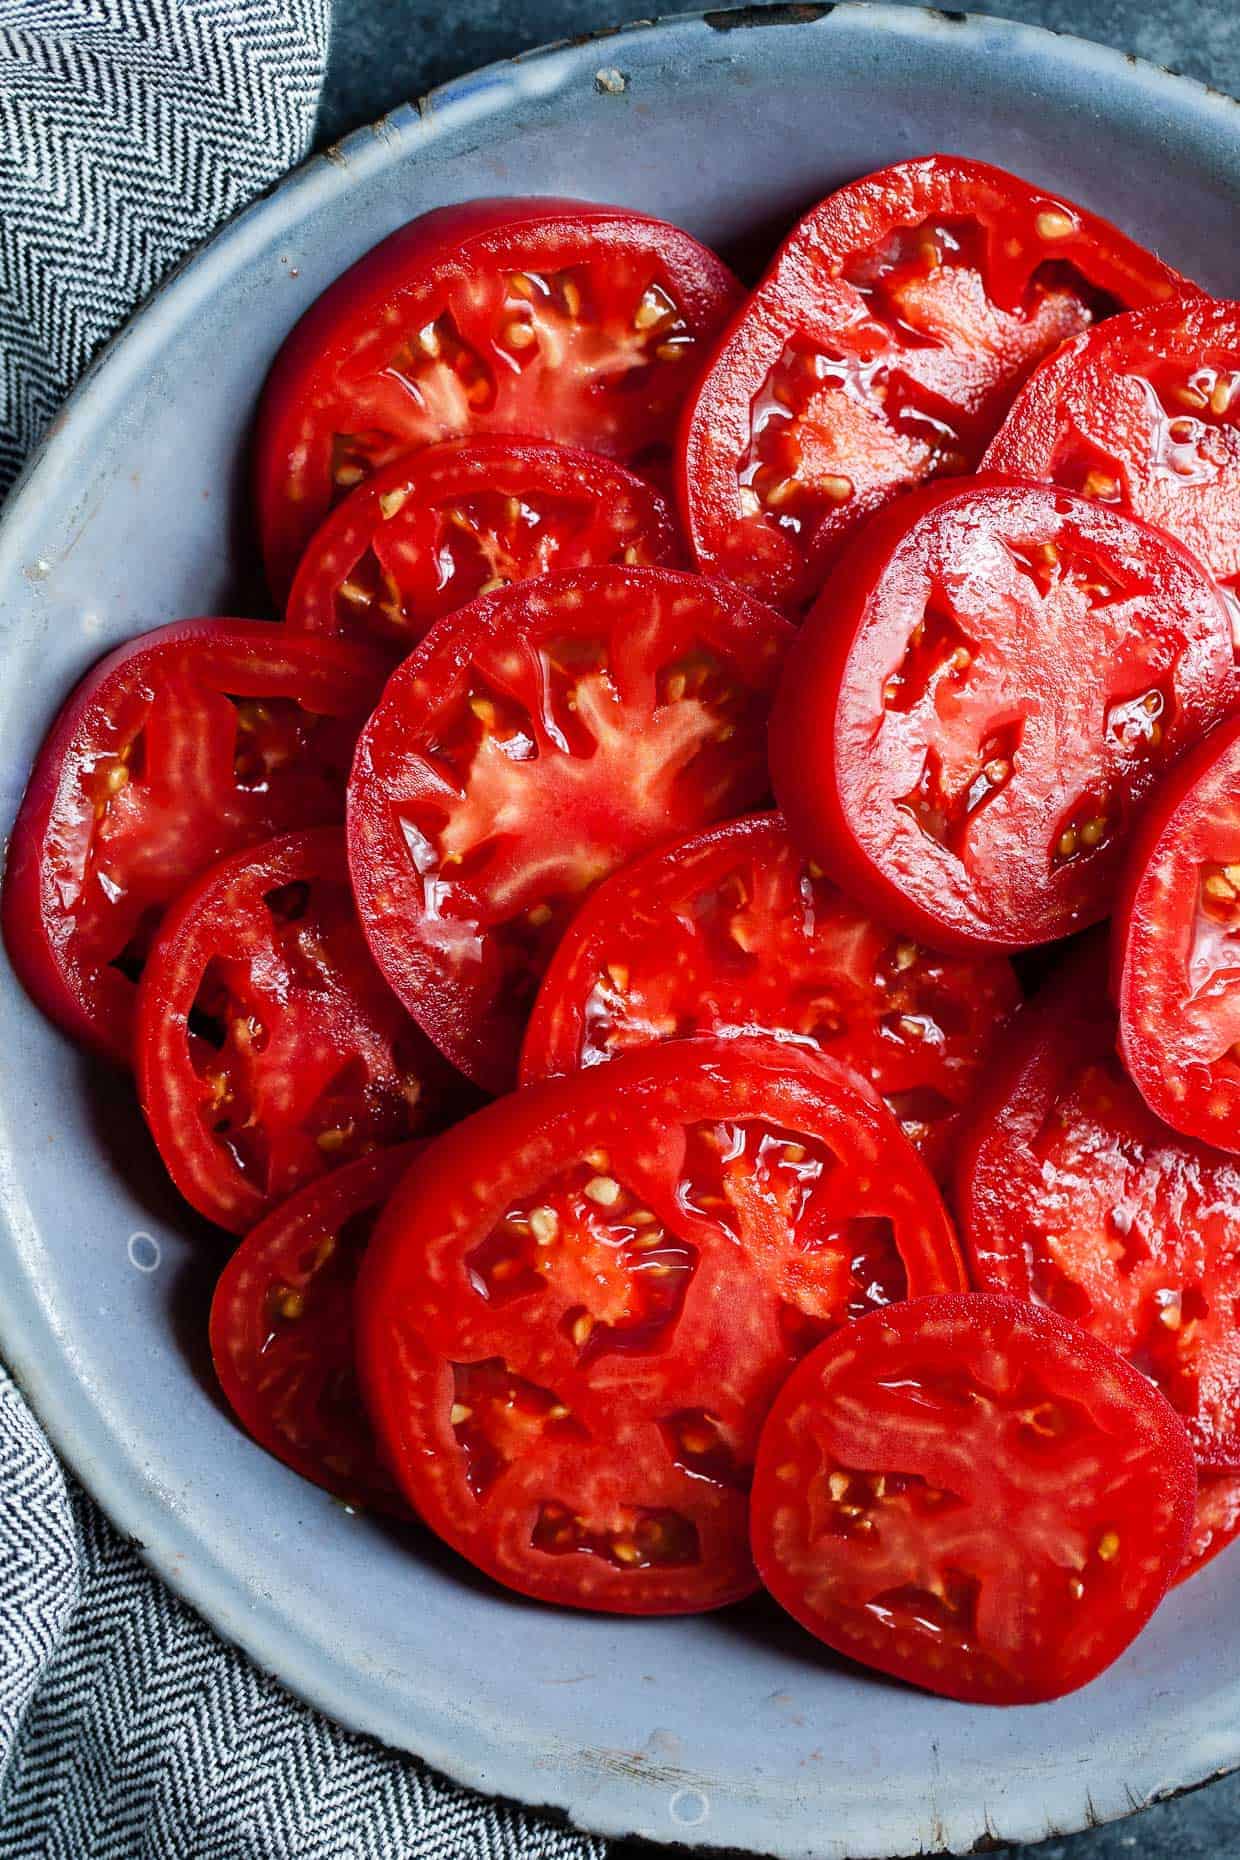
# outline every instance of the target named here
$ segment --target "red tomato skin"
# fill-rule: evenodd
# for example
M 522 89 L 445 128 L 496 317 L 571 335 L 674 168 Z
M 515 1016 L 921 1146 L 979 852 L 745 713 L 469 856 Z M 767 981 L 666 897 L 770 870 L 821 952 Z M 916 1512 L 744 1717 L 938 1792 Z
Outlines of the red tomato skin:
M 769 532 L 761 538 L 768 556 L 741 549 L 730 560 L 729 535 L 736 503 L 736 464 L 749 447 L 751 408 L 791 339 L 804 334 L 828 347 L 854 314 L 854 294 L 841 298 L 839 267 L 893 229 L 934 219 L 978 217 L 988 230 L 988 260 L 1000 276 L 1019 267 L 997 255 L 1001 227 L 1016 219 L 1023 241 L 1035 243 L 1045 262 L 1070 261 L 1089 282 L 1128 309 L 1178 296 L 1202 296 L 1200 289 L 1107 222 L 994 166 L 939 153 L 878 171 L 831 193 L 792 229 L 750 298 L 736 312 L 682 414 L 677 483 L 684 526 L 703 572 L 737 580 L 761 598 L 795 616 L 816 596 L 846 534 L 909 484 L 901 480 L 849 501 L 813 537 L 804 552 L 781 543 L 772 553 Z M 1034 231 L 1041 213 L 1068 215 L 1077 231 L 1070 239 L 1048 241 Z M 994 402 L 991 434 L 998 425 L 1028 368 L 1014 374 Z M 980 445 L 966 468 L 976 468 Z
M 252 1438 L 266 1451 L 306 1479 L 353 1506 L 408 1519 L 411 1513 L 370 1443 L 361 1470 L 345 1475 L 326 1464 L 321 1453 L 300 1444 L 276 1420 L 260 1386 L 263 1358 L 268 1356 L 274 1320 L 266 1312 L 266 1290 L 276 1280 L 299 1292 L 309 1277 L 301 1257 L 355 1216 L 381 1207 L 424 1145 L 417 1141 L 369 1154 L 308 1185 L 280 1205 L 244 1237 L 224 1267 L 213 1294 L 209 1330 L 213 1361 L 219 1383 L 235 1415 Z M 344 1363 L 352 1357 L 351 1320 L 348 1339 L 338 1352 Z
M 877 514 L 841 558 L 786 657 L 771 717 L 769 738 L 772 787 L 795 839 L 879 918 L 943 951 L 1018 950 L 1063 937 L 1108 915 L 1111 889 L 1095 886 L 1071 906 L 1030 889 L 1024 909 L 1002 924 L 976 911 L 963 865 L 950 877 L 941 861 L 933 900 L 923 883 L 914 894 L 908 871 L 878 860 L 861 842 L 844 795 L 857 761 L 844 694 L 847 678 L 881 687 L 886 643 L 868 628 L 869 615 L 883 576 L 897 574 L 901 560 L 912 561 L 915 533 L 955 507 L 976 504 L 986 524 L 988 503 L 1001 514 L 1006 501 L 1028 499 L 1040 487 L 1012 478 L 978 477 L 923 486 Z M 1178 754 L 1199 734 L 1214 727 L 1229 708 L 1235 673 L 1226 606 L 1197 561 L 1181 544 L 1133 518 L 1116 518 L 1128 547 L 1155 552 L 1193 598 L 1196 607 L 1189 693 L 1177 691 Z M 1058 491 L 1054 499 L 1084 528 L 1103 507 Z M 1064 690 L 1062 678 L 1048 678 L 1048 690 Z M 1191 722 L 1184 718 L 1186 694 L 1191 704 Z
M 1170 440 L 1171 410 L 1159 407 L 1157 386 L 1147 376 L 1206 369 L 1233 374 L 1240 366 L 1240 303 L 1190 297 L 1123 313 L 1083 333 L 1044 361 L 1028 379 L 987 451 L 980 470 L 1060 483 L 1145 519 L 1183 542 L 1233 594 L 1240 579 L 1240 524 L 1235 515 L 1240 474 L 1240 450 L 1233 428 L 1206 422 L 1213 410 L 1200 394 L 1173 403 L 1198 433 L 1186 441 L 1196 452 L 1189 472 L 1149 467 L 1150 439 L 1138 428 L 1129 439 L 1125 419 L 1149 422 L 1152 413 L 1160 444 Z
M 696 628 L 752 697 L 765 703 L 793 630 L 781 617 L 738 592 L 671 570 L 610 567 L 544 577 L 485 596 L 440 621 L 394 673 L 359 742 L 350 788 L 347 817 L 351 871 L 361 919 L 377 965 L 408 1011 L 458 1069 L 489 1093 L 503 1092 L 514 1082 L 526 1012 L 515 1015 L 503 984 L 486 975 L 484 965 L 499 936 L 482 938 L 481 981 L 449 972 L 421 933 L 430 912 L 411 886 L 412 863 L 395 818 L 393 795 L 418 742 L 436 716 L 434 701 L 464 689 L 476 654 L 502 643 L 528 647 L 549 630 L 551 612 L 557 636 L 606 634 L 614 647 L 618 630 L 601 619 L 605 597 L 632 600 L 633 624 L 621 645 L 634 658 L 647 649 L 637 638 L 637 618 L 688 599 L 702 606 Z M 569 843 L 575 831 L 587 832 L 602 819 L 610 837 L 606 869 L 683 833 L 688 827 L 759 800 L 763 781 L 760 759 L 746 754 L 742 779 L 731 780 L 719 805 L 674 811 L 669 797 L 652 832 L 649 804 L 626 812 L 605 792 L 555 797 L 538 818 L 542 841 Z M 644 673 L 632 681 L 654 716 L 667 713 L 651 694 L 655 681 Z M 653 728 L 631 733 L 630 763 L 640 747 L 655 741 Z M 395 874 L 406 891 L 398 910 L 385 901 Z M 566 616 L 556 606 L 565 595 L 576 600 L 575 612 Z
M 778 969 L 798 996 L 812 970 L 796 971 L 797 959 L 808 961 L 813 934 L 789 954 L 777 943 L 744 945 L 763 965 L 764 1006 L 754 1003 L 748 1015 L 733 1010 L 741 980 L 704 955 L 685 977 L 675 1035 L 627 1031 L 633 1045 L 690 1034 L 732 1038 L 772 1033 L 852 1066 L 889 1100 L 929 1087 L 950 1103 L 933 1123 L 915 1106 L 901 1120 L 909 1138 L 940 1182 L 948 1172 L 975 1073 L 980 1081 L 992 1062 L 1002 1027 L 1022 997 L 1017 977 L 1004 958 L 929 958 L 914 946 L 897 947 L 892 977 L 879 964 L 884 932 L 838 891 L 802 871 L 801 885 L 814 885 L 814 935 L 832 936 L 827 914 L 838 909 L 841 941 L 854 967 L 829 980 L 825 956 L 819 962 L 818 985 L 830 987 L 842 1027 L 821 1043 L 796 1024 L 764 1019 L 764 1010 L 779 1014 L 778 985 L 770 971 Z M 752 861 L 753 882 L 765 901 L 751 918 L 759 937 L 790 847 L 785 823 L 778 813 L 761 813 L 723 822 L 671 847 L 645 854 L 606 880 L 576 914 L 542 982 L 523 1040 L 520 1083 L 596 1065 L 602 1056 L 590 1027 L 593 983 L 611 956 L 630 970 L 626 996 L 647 977 L 652 946 L 668 960 L 683 915 L 698 920 L 689 893 L 707 893 L 737 865 Z M 849 990 L 868 961 L 873 967 L 872 995 L 882 994 L 893 1019 L 902 982 L 911 991 L 915 973 L 922 987 L 900 1012 L 934 1014 L 938 997 L 971 1018 L 966 1031 L 953 1017 L 953 1034 L 901 1039 L 875 1036 L 862 1000 L 854 1004 Z M 868 1016 L 875 1023 L 884 1007 L 874 1001 Z M 938 981 L 925 986 L 926 968 L 938 971 Z
M 972 1293 L 915 1299 L 867 1315 L 822 1343 L 798 1364 L 780 1391 L 762 1431 L 751 1498 L 751 1533 L 758 1572 L 780 1606 L 833 1650 L 915 1686 L 962 1702 L 1030 1706 L 1066 1694 L 1092 1681 L 1122 1653 L 1153 1614 L 1182 1563 L 1192 1530 L 1196 1483 L 1192 1451 L 1183 1426 L 1165 1399 L 1124 1358 L 1055 1314 L 1002 1294 Z M 828 1397 L 833 1378 L 840 1382 L 847 1400 L 847 1371 L 872 1356 L 895 1355 L 891 1375 L 916 1374 L 912 1359 L 918 1336 L 929 1329 L 939 1333 L 940 1363 L 967 1377 L 973 1347 L 1029 1365 L 1050 1379 L 1056 1391 L 1081 1388 L 1080 1399 L 1108 1410 L 1112 1426 L 1124 1415 L 1134 1444 L 1148 1450 L 1146 1507 L 1129 1498 L 1128 1517 L 1139 1531 L 1152 1518 L 1159 1528 L 1153 1556 L 1123 1579 L 1103 1561 L 1088 1579 L 1107 1582 L 1111 1623 L 1100 1633 L 1095 1608 L 1089 1612 L 1094 1644 L 1086 1658 L 1078 1651 L 1079 1625 L 1070 1619 L 1041 1663 L 997 1673 L 979 1634 L 970 1635 L 970 1661 L 956 1665 L 933 1663 L 915 1643 L 901 1650 L 894 1628 L 887 1646 L 858 1634 L 814 1604 L 798 1571 L 789 1569 L 791 1547 L 802 1557 L 814 1550 L 841 1570 L 859 1553 L 821 1530 L 809 1547 L 796 1508 L 807 1504 L 800 1483 L 791 1484 L 779 1474 L 797 1452 L 799 1417 L 813 1416 L 813 1439 L 825 1464 L 833 1429 Z M 866 1451 L 880 1471 L 935 1465 L 933 1444 L 923 1456 L 915 1428 L 902 1443 L 894 1421 L 889 1455 L 880 1434 Z M 991 1564 L 1022 1557 L 1021 1515 L 1008 1513 L 989 1521 Z M 982 1561 L 976 1546 L 965 1546 L 971 1563 Z M 908 1581 L 915 1583 L 919 1570 L 909 1559 Z
M 227 1231 L 244 1234 L 264 1220 L 278 1202 L 351 1158 L 326 1148 L 281 1192 L 265 1192 L 209 1131 L 195 1099 L 189 1016 L 210 961 L 222 953 L 211 915 L 221 902 L 230 909 L 238 892 L 250 891 L 253 910 L 265 892 L 321 878 L 347 888 L 348 872 L 342 830 L 335 827 L 288 834 L 231 856 L 203 873 L 165 917 L 139 986 L 134 1039 L 134 1063 L 142 1111 L 173 1184 L 196 1211 Z M 369 963 L 359 931 L 358 942 L 366 973 L 346 978 L 360 1022 L 371 1032 L 377 1015 L 383 1023 L 376 1031 L 391 1042 L 407 1037 L 416 1050 L 421 1079 L 435 1093 L 435 1105 L 420 1104 L 390 1145 L 435 1122 L 438 1101 L 452 1108 L 471 1099 L 467 1089 L 389 995 Z M 315 996 L 316 1014 L 329 1018 L 333 1007 Z M 380 1081 L 370 1078 L 369 1096 L 376 1099 Z
M 1093 1062 L 1114 1062 L 1117 1076 L 1146 1129 L 1130 1140 L 1123 1125 L 1113 1134 L 1093 1139 L 1102 1158 L 1136 1155 L 1135 1141 L 1147 1146 L 1142 1165 L 1152 1171 L 1161 1165 L 1170 1172 L 1170 1206 L 1184 1205 L 1183 1225 L 1195 1230 L 1204 1206 L 1239 1206 L 1230 1155 L 1179 1135 L 1148 1112 L 1134 1085 L 1120 1072 L 1116 1055 L 1116 1016 L 1106 988 L 1106 936 L 1097 930 L 1075 948 L 1057 973 L 1014 1019 L 1007 1047 L 996 1063 L 986 1093 L 980 1094 L 958 1148 L 952 1202 L 975 1287 L 1040 1302 L 1032 1243 L 1012 1244 L 1013 1224 L 1026 1200 L 1038 1196 L 1043 1166 L 1034 1149 L 1074 1079 Z M 1215 1398 L 1209 1412 L 1184 1415 L 1202 1472 L 1227 1473 L 1240 1469 L 1240 1408 L 1233 1375 L 1216 1361 L 1199 1372 Z M 1101 1329 L 1113 1323 L 1112 1338 L 1122 1331 L 1121 1320 L 1104 1308 L 1096 1320 Z M 1173 1285 L 1188 1269 L 1171 1259 L 1166 1272 Z M 1200 1174 L 1220 1170 L 1223 1179 L 1199 1186 Z M 1208 1301 L 1223 1306 L 1225 1286 Z M 1147 1362 L 1148 1335 L 1137 1346 Z
M 1119 1012 L 1119 1048 L 1127 1070 L 1153 1112 L 1180 1133 L 1234 1153 L 1240 1152 L 1240 1074 L 1227 1056 L 1234 1042 L 1212 1024 L 1237 998 L 1236 989 L 1190 983 L 1188 966 L 1192 956 L 1195 922 L 1200 916 L 1198 869 L 1204 863 L 1229 866 L 1240 853 L 1240 720 L 1226 722 L 1187 754 L 1162 784 L 1142 818 L 1131 845 L 1113 919 L 1112 990 Z M 1206 996 L 1204 1017 L 1196 1023 L 1190 1012 L 1200 994 Z M 1216 1036 L 1224 1041 L 1224 1058 L 1215 1058 Z M 1219 967 L 1227 970 L 1226 947 L 1218 951 Z
M 725 1107 L 730 1118 L 751 1115 L 805 1131 L 835 1129 L 845 1153 L 855 1140 L 884 1156 L 872 1192 L 899 1222 L 902 1257 L 910 1291 L 962 1290 L 967 1281 L 949 1218 L 928 1174 L 876 1096 L 854 1075 L 824 1057 L 795 1053 L 768 1040 L 721 1042 L 705 1038 L 674 1042 L 615 1060 L 604 1072 L 542 1081 L 493 1102 L 428 1145 L 383 1212 L 359 1276 L 356 1301 L 358 1359 L 362 1388 L 388 1461 L 416 1512 L 438 1535 L 496 1581 L 536 1599 L 603 1612 L 640 1615 L 702 1612 L 744 1597 L 757 1586 L 745 1539 L 744 1509 L 724 1527 L 719 1570 L 697 1582 L 651 1569 L 598 1573 L 596 1557 L 545 1557 L 526 1568 L 530 1523 L 523 1512 L 492 1527 L 472 1519 L 451 1424 L 452 1366 L 480 1352 L 469 1331 L 481 1301 L 469 1268 L 469 1249 L 518 1194 L 535 1194 L 566 1157 L 605 1142 L 617 1172 L 640 1181 L 664 1164 L 669 1131 Z M 728 1295 L 716 1269 L 697 1306 L 691 1290 L 672 1339 L 651 1356 L 613 1355 L 597 1366 L 591 1423 L 605 1432 L 633 1391 L 652 1413 L 678 1400 L 677 1389 L 710 1387 L 724 1403 L 746 1351 L 762 1353 L 748 1335 L 747 1299 Z M 522 1373 L 537 1372 L 562 1400 L 585 1400 L 563 1327 L 521 1319 Z M 757 1375 L 750 1360 L 748 1412 L 765 1407 L 783 1371 L 765 1363 Z M 699 1340 L 683 1373 L 673 1364 L 642 1394 L 690 1321 Z M 729 1245 L 727 1275 L 744 1284 L 741 1249 Z
M 1197 1500 L 1193 1527 L 1185 1559 L 1175 1578 L 1175 1587 L 1187 1581 L 1205 1568 L 1240 1535 L 1240 1473 L 1199 1473 Z
M 283 489 L 288 462 L 296 447 L 300 411 L 318 381 L 349 353 L 354 333 L 392 301 L 417 291 L 418 285 L 495 257 L 530 270 L 563 262 L 567 250 L 584 257 L 601 249 L 619 250 L 645 240 L 672 266 L 685 313 L 702 334 L 713 334 L 740 297 L 740 285 L 723 262 L 687 234 L 652 217 L 621 208 L 551 197 L 503 197 L 469 201 L 434 209 L 402 227 L 362 257 L 311 304 L 282 346 L 264 387 L 255 438 L 253 491 L 268 580 L 278 602 L 284 603 L 304 545 L 326 515 L 332 500 L 326 453 L 316 459 L 314 492 L 299 509 L 290 509 Z M 562 439 L 570 436 L 549 432 L 523 436 Z
M 48 924 L 60 915 L 57 874 L 50 864 L 58 839 L 80 840 L 84 823 L 72 816 L 69 757 L 88 744 L 94 722 L 108 715 L 114 689 L 125 677 L 140 679 L 146 655 L 173 654 L 198 642 L 221 651 L 237 650 L 236 694 L 259 696 L 279 692 L 280 682 L 271 669 L 276 658 L 316 668 L 325 713 L 337 712 L 351 701 L 357 705 L 359 726 L 381 690 L 386 671 L 384 660 L 370 648 L 343 641 L 322 642 L 327 653 L 283 637 L 266 622 L 211 617 L 179 621 L 139 636 L 114 649 L 85 675 L 65 702 L 41 745 L 10 837 L 0 908 L 4 943 L 16 973 L 36 1006 L 74 1041 L 118 1067 L 132 1064 L 133 984 L 118 985 L 107 1002 L 94 998 L 73 963 L 69 933 L 54 934 Z M 302 823 L 308 826 L 343 819 L 343 796 L 339 803 Z
M 465 605 L 479 590 L 471 590 L 445 603 L 440 598 L 428 615 L 409 615 L 406 625 L 378 628 L 364 619 L 349 625 L 337 612 L 335 592 L 385 525 L 384 502 L 398 498 L 397 519 L 408 510 L 432 511 L 481 492 L 523 497 L 540 495 L 589 502 L 596 510 L 593 526 L 554 557 L 551 571 L 635 560 L 644 565 L 681 566 L 684 550 L 668 502 L 644 480 L 613 461 L 581 449 L 489 434 L 459 442 L 447 441 L 396 461 L 366 479 L 324 519 L 302 556 L 285 609 L 285 624 L 293 631 L 361 639 L 403 658 L 442 614 Z M 630 557 L 617 530 L 608 527 L 613 513 L 623 501 L 640 521 L 640 552 Z M 523 577 L 510 573 L 503 577 L 509 582 Z

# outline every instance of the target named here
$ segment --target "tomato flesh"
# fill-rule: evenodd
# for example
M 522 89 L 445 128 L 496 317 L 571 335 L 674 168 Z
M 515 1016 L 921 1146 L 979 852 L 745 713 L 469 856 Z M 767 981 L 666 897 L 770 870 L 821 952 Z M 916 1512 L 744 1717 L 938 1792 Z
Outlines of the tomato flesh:
M 789 656 L 771 730 L 771 771 L 776 793 L 798 840 L 877 914 L 940 947 L 1023 947 L 1061 937 L 1106 915 L 1132 823 L 1166 769 L 1224 715 L 1231 701 L 1234 666 L 1229 619 L 1219 591 L 1182 546 L 1130 518 L 1048 487 L 978 479 L 923 489 L 877 517 L 837 569 Z
M 1211 571 L 1225 591 L 1240 635 L 1240 304 L 1193 298 L 1123 315 L 1083 335 L 1045 363 L 1029 380 L 985 456 L 984 469 L 1054 482 L 1142 518 L 1182 540 Z
M 407 1507 L 379 1453 L 355 1378 L 353 1296 L 358 1269 L 381 1208 L 422 1146 L 412 1143 L 369 1154 L 314 1182 L 275 1209 L 238 1246 L 221 1274 L 211 1306 L 210 1341 L 219 1382 L 237 1417 L 260 1445 L 301 1475 L 356 1508 L 409 1516 Z
M 991 166 L 954 157 L 934 156 L 882 170 L 831 194 L 797 225 L 724 337 L 686 415 L 680 464 L 686 526 L 701 566 L 794 613 L 814 597 L 843 542 L 861 521 L 902 491 L 934 477 L 973 471 L 1025 376 L 1046 355 L 1102 317 L 1197 290 L 1169 267 L 1100 219 Z
M 569 200 L 481 200 L 428 213 L 394 234 L 347 271 L 307 312 L 282 349 L 265 388 L 256 443 L 256 492 L 263 547 L 273 592 L 283 600 L 302 549 L 334 503 L 391 460 L 442 440 L 496 432 L 583 446 L 643 470 L 666 458 L 680 405 L 699 374 L 708 344 L 735 307 L 740 289 L 726 266 L 688 234 L 642 214 Z
M 1191 1538 L 1185 1558 L 1176 1578 L 1177 1583 L 1186 1581 L 1204 1568 L 1240 1535 L 1240 1473 L 1204 1473 L 1199 1476 L 1197 1501 Z
M 229 852 L 284 831 L 342 820 L 345 784 L 358 732 L 382 688 L 385 664 L 371 651 L 345 642 L 298 640 L 265 624 L 206 618 L 177 623 L 133 639 L 100 662 L 71 695 L 40 749 L 12 835 L 3 890 L 3 936 L 15 969 L 38 1006 L 73 1037 L 125 1065 L 130 1060 L 136 982 L 164 910 L 199 873 Z
M 778 1602 L 828 1646 L 883 1672 L 947 1697 L 990 1704 L 1032 1704 L 1082 1687 L 1118 1657 L 1153 1613 L 1183 1559 L 1192 1523 L 1195 1477 L 1189 1439 L 1165 1400 L 1123 1359 L 1071 1325 L 1012 1297 L 972 1295 L 921 1299 L 873 1314 L 833 1336 L 797 1367 L 775 1401 L 759 1446 L 752 1499 L 754 1553 L 761 1577 Z
M 689 1040 L 623 1056 L 601 1072 L 538 1083 L 490 1106 L 433 1143 L 404 1180 L 381 1220 L 358 1283 L 358 1348 L 365 1392 L 384 1448 L 410 1502 L 441 1537 L 501 1583 L 543 1600 L 624 1613 L 675 1613 L 720 1606 L 755 1586 L 747 1539 L 747 1486 L 760 1420 L 793 1360 L 813 1343 L 860 1312 L 913 1292 L 963 1285 L 953 1234 L 932 1181 L 878 1100 L 843 1067 L 766 1042 Z
M 298 631 L 362 639 L 404 657 L 441 616 L 500 586 L 550 572 L 602 564 L 675 565 L 681 553 L 672 516 L 663 498 L 643 481 L 609 460 L 574 449 L 493 436 L 435 446 L 392 464 L 364 481 L 325 521 L 303 555 L 287 604 L 285 624 Z
M 765 787 L 764 725 L 780 657 L 791 634 L 785 621 L 742 596 L 672 570 L 597 568 L 512 586 L 445 618 L 394 674 L 359 744 L 349 800 L 350 858 L 358 905 L 376 961 L 407 1008 L 460 1069 L 488 1089 L 503 1089 L 513 1080 L 521 1035 L 539 979 L 566 924 L 592 885 L 632 856 L 758 800 Z
M 201 1213 L 234 1232 L 249 1230 L 279 1201 L 330 1169 L 434 1126 L 460 1097 L 460 1082 L 392 997 L 371 961 L 352 905 L 343 838 L 338 828 L 289 835 L 233 856 L 207 872 L 168 914 L 140 984 L 136 1029 L 136 1066 L 143 1109 L 165 1165 L 180 1191 Z
M 1120 1010 L 1119 1041 L 1127 1069 L 1153 1111 L 1181 1132 L 1231 1151 L 1240 1151 L 1240 1109 L 1240 724 L 1228 723 L 1187 756 L 1152 802 L 1133 846 L 1115 920 L 1115 991 Z
M 940 956 L 874 922 L 793 846 L 781 815 L 767 813 L 729 822 L 634 862 L 607 880 L 574 917 L 542 983 L 522 1050 L 522 1082 L 598 1065 L 634 1048 L 696 1033 L 740 1038 L 768 1032 L 799 1047 L 822 1051 L 858 1072 L 876 1088 L 937 1176 L 948 1168 L 961 1113 L 988 1066 L 1004 1021 L 1021 997 L 1014 973 L 1005 959 Z
M 976 1285 L 1034 1300 L 1071 1319 L 1129 1358 L 1159 1387 L 1183 1418 L 1204 1467 L 1240 1470 L 1240 1161 L 1176 1134 L 1150 1112 L 1115 1055 L 1116 1017 L 1107 1000 L 1105 946 L 1095 940 L 1051 983 L 1024 1014 L 961 1148 L 955 1199 Z

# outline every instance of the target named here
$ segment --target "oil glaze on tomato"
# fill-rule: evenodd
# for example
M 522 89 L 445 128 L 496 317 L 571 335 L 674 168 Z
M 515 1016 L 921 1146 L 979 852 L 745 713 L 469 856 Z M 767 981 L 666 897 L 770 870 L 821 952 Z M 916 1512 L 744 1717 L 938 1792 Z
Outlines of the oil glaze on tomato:
M 688 410 L 682 439 L 681 493 L 688 531 L 701 566 L 794 613 L 815 596 L 839 548 L 860 522 L 900 492 L 934 477 L 973 471 L 1025 376 L 1043 357 L 1102 317 L 1197 290 L 1141 246 L 1085 210 L 986 164 L 940 155 L 896 165 L 840 188 L 799 223 L 726 333 Z
M 843 1067 L 767 1042 L 692 1040 L 656 1046 L 580 1076 L 537 1083 L 490 1106 L 432 1144 L 404 1180 L 380 1222 L 358 1284 L 359 1357 L 367 1399 L 389 1461 L 413 1507 L 444 1540 L 501 1583 L 546 1601 L 623 1613 L 677 1613 L 717 1607 L 756 1586 L 748 1545 L 747 1488 L 760 1422 L 793 1361 L 817 1340 L 862 1312 L 906 1295 L 964 1284 L 953 1234 L 932 1181 L 879 1101 Z

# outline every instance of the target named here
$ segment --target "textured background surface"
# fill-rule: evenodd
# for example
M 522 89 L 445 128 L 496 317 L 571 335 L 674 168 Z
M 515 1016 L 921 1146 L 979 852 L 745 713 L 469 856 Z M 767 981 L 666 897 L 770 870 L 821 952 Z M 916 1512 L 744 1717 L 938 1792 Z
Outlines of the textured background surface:
M 641 11 L 640 2 L 627 9 L 624 0 L 458 0 L 450 7 L 413 0 L 336 0 L 332 47 L 318 130 L 320 146 L 394 106 L 477 66 L 544 42 L 602 29 Z M 974 5 L 971 10 L 1041 24 L 1113 45 L 1240 96 L 1240 17 L 1235 0 L 1006 0 L 999 6 Z M 1149 1810 L 1137 1818 L 1023 1851 L 1042 1860 L 1212 1860 L 1240 1854 L 1240 1773 L 1204 1789 Z M 665 1851 L 636 1843 L 613 1850 L 617 1860 L 647 1860 Z

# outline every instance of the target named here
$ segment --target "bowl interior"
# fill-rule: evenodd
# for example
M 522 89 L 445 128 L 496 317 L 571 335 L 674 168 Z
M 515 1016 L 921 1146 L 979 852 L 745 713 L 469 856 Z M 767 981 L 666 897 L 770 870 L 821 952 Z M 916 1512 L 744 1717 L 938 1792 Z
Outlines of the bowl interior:
M 1077 1697 L 1036 1709 L 988 1712 L 935 1701 L 843 1668 L 761 1602 L 714 1618 L 656 1623 L 551 1613 L 497 1592 L 421 1536 L 350 1514 L 251 1447 L 220 1408 L 205 1355 L 205 1314 L 220 1247 L 165 1187 L 135 1109 L 45 1026 L 6 971 L 0 974 L 0 1344 L 64 1455 L 160 1571 L 215 1623 L 302 1696 L 481 1787 L 561 1807 L 588 1828 L 787 1854 L 884 1855 L 1065 1832 L 1240 1761 L 1240 1641 L 1225 1559 L 1172 1599 L 1118 1667 Z M 1240 113 L 1230 101 L 1079 42 L 992 21 L 885 7 L 800 5 L 687 18 L 531 57 L 465 78 L 322 156 L 239 220 L 151 302 L 81 389 L 7 508 L 0 536 L 0 611 L 6 674 L 0 693 L 0 781 L 10 817 L 43 727 L 76 675 L 109 644 L 183 614 L 257 610 L 244 511 L 245 431 L 265 368 L 295 317 L 353 258 L 420 209 L 480 194 L 559 193 L 629 203 L 682 223 L 750 270 L 798 210 L 847 177 L 936 147 L 996 161 L 1109 215 L 1215 290 L 1240 289 L 1233 230 L 1240 171 Z

